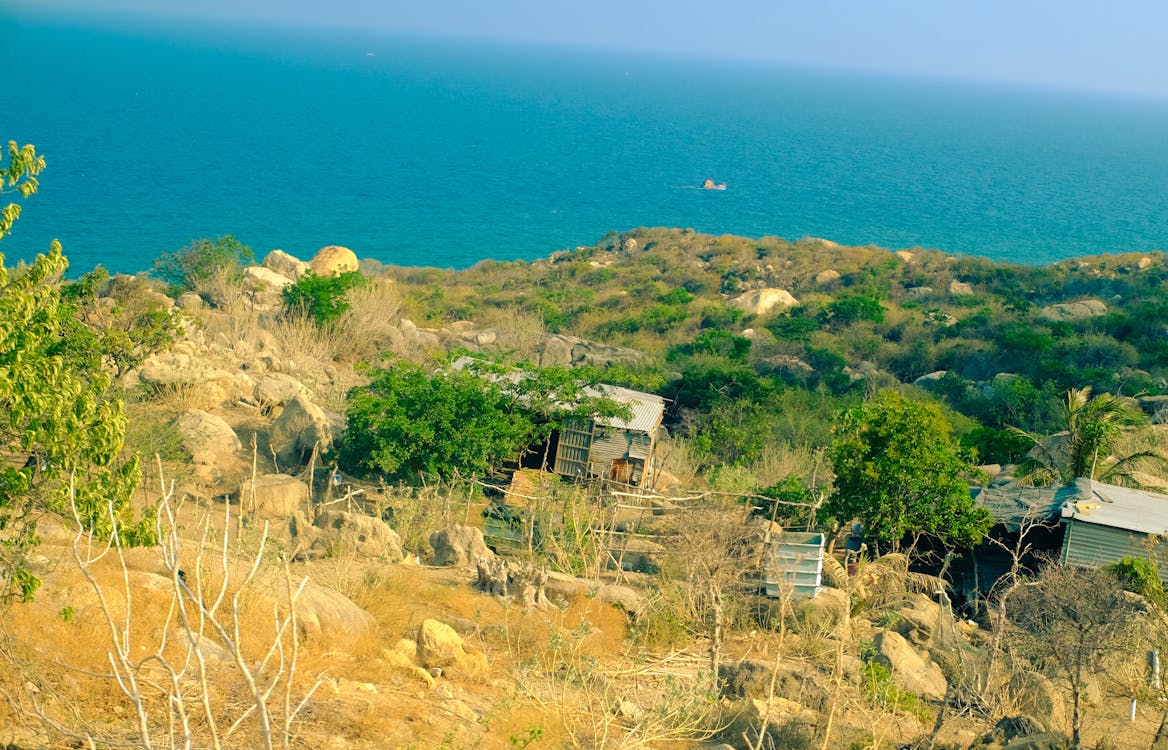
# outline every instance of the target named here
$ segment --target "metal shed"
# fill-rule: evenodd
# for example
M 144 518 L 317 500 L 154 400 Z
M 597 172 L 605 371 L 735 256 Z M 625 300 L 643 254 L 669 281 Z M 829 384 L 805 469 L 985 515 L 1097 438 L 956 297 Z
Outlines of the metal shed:
M 764 577 L 766 596 L 774 598 L 780 598 L 784 591 L 791 591 L 793 598 L 809 598 L 817 594 L 821 585 L 824 538 L 823 533 L 795 532 L 784 531 L 772 534 L 766 541 L 767 547 L 764 569 Z
M 1168 538 L 1168 495 L 1104 484 L 1087 479 L 1078 479 L 1075 483 L 1076 495 L 1063 506 L 1061 515 L 1065 530 L 1061 554 L 1061 564 L 1095 567 L 1118 561 L 1124 557 L 1153 558 L 1159 565 L 1161 580 L 1168 584 L 1168 545 L 1159 542 L 1160 537 Z
M 607 398 L 627 407 L 630 412 L 630 419 L 598 417 L 591 420 L 576 420 L 560 431 L 554 466 L 555 473 L 582 478 L 598 478 L 636 485 L 648 484 L 652 478 L 657 434 L 663 417 L 665 401 L 662 397 L 615 386 L 601 384 L 594 389 L 587 389 L 589 395 Z

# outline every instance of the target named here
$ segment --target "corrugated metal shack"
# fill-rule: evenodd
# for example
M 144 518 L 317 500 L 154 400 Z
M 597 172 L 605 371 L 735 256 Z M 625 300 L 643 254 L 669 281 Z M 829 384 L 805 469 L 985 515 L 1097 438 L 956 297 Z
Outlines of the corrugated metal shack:
M 604 479 L 639 486 L 650 486 L 652 482 L 657 436 L 664 413 L 664 401 L 662 397 L 615 386 L 601 384 L 594 389 L 588 389 L 589 395 L 607 398 L 629 408 L 631 417 L 626 420 L 619 417 L 597 417 L 590 420 L 574 420 L 560 432 L 554 463 L 554 471 L 562 475 L 581 478 Z
M 652 486 L 658 432 L 664 415 L 665 399 L 660 396 L 606 384 L 582 388 L 585 397 L 606 398 L 628 408 L 631 415 L 627 420 L 619 417 L 597 417 L 572 421 L 552 439 L 551 469 L 558 474 L 575 478 L 608 480 L 643 487 Z M 521 371 L 516 370 L 503 374 L 483 374 L 500 382 L 518 382 L 523 376 Z M 466 369 L 477 361 L 472 357 L 464 356 L 453 362 L 452 367 L 459 370 Z
M 1063 505 L 1061 515 L 1065 530 L 1060 561 L 1065 565 L 1080 565 L 1096 567 L 1117 561 L 1124 557 L 1141 557 L 1158 561 L 1161 580 L 1168 584 L 1168 546 L 1161 539 L 1168 540 L 1168 495 L 1105 484 L 1087 479 L 1077 479 L 1074 485 L 1076 495 Z

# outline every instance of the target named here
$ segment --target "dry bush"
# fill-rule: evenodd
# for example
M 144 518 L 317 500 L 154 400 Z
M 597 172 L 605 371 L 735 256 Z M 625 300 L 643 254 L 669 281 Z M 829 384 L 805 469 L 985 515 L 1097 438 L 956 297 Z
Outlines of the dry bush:
M 57 633 L 58 642 L 80 646 L 34 665 L 30 660 L 16 662 L 46 681 L 44 689 L 26 689 L 6 697 L 24 713 L 38 717 L 51 731 L 89 746 L 130 744 L 145 748 L 208 747 L 289 748 L 298 716 L 320 683 L 302 672 L 296 600 L 307 579 L 295 584 L 286 567 L 282 575 L 265 566 L 266 529 L 250 544 L 235 541 L 229 504 L 221 521 L 213 523 L 209 512 L 188 518 L 170 486 L 157 507 L 156 547 L 129 551 L 121 546 L 116 527 L 107 538 L 88 534 L 78 518 L 69 548 L 75 568 L 71 576 L 60 576 L 65 604 L 49 628 L 73 627 L 74 634 Z M 194 540 L 184 540 L 179 531 L 195 531 Z
M 513 307 L 489 308 L 483 311 L 478 321 L 481 327 L 496 330 L 499 334 L 498 347 L 508 351 L 517 361 L 534 360 L 539 346 L 548 334 L 545 323 L 542 318 L 529 312 Z
M 396 323 L 400 317 L 401 295 L 395 282 L 388 278 L 374 278 L 348 292 L 347 299 L 350 306 L 337 322 L 336 327 L 341 336 L 334 355 L 344 362 L 378 361 L 384 353 L 391 350 Z

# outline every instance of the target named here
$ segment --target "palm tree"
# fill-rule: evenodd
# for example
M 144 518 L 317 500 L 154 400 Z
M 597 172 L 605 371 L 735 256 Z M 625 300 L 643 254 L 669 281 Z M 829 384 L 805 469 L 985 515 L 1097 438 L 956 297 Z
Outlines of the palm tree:
M 1010 430 L 1034 445 L 1016 474 L 1023 483 L 1034 485 L 1048 485 L 1058 481 L 1069 485 L 1077 478 L 1097 479 L 1118 484 L 1139 485 L 1133 474 L 1145 460 L 1163 461 L 1162 457 L 1151 451 L 1141 451 L 1125 456 L 1116 455 L 1120 440 L 1127 429 L 1148 425 L 1149 419 L 1132 399 L 1105 393 L 1091 397 L 1091 387 L 1068 390 L 1061 414 L 1067 430 L 1044 437 L 1015 428 Z

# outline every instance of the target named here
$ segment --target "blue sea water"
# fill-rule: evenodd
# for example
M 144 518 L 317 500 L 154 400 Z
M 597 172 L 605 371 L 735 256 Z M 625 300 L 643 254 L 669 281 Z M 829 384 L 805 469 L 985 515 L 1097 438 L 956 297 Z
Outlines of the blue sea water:
M 691 227 L 701 232 L 828 238 L 847 244 L 934 248 L 1030 265 L 1101 252 L 1168 250 L 1168 101 L 1126 99 L 731 62 L 655 58 L 609 52 L 507 47 L 482 43 L 282 31 L 86 27 L 25 15 L 5 23 L 0 139 L 35 143 L 48 160 L 41 189 L 0 249 L 9 260 L 30 258 L 58 236 L 77 274 L 99 264 L 124 273 L 149 268 L 153 259 L 196 238 L 232 234 L 262 254 L 277 247 L 306 258 L 325 244 L 341 244 L 388 264 L 466 267 L 482 259 L 532 259 L 637 226 Z M 707 176 L 729 185 L 720 193 L 696 188 Z

